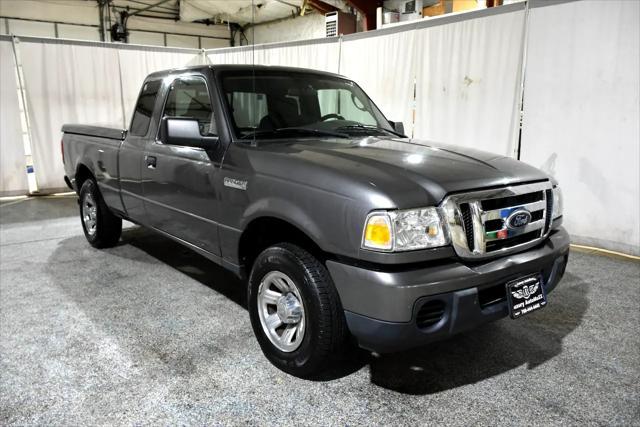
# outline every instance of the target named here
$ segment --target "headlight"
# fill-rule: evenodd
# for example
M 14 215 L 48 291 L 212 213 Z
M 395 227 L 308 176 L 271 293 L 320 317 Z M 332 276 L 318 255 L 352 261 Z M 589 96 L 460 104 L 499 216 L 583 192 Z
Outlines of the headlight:
M 552 215 L 552 219 L 555 219 L 563 215 L 563 204 L 562 193 L 559 186 L 555 186 L 553 189 L 553 202 Z
M 449 241 L 440 209 L 433 207 L 408 210 L 383 212 L 373 212 L 366 219 L 362 244 L 362 248 L 389 252 L 415 250 L 448 245 Z

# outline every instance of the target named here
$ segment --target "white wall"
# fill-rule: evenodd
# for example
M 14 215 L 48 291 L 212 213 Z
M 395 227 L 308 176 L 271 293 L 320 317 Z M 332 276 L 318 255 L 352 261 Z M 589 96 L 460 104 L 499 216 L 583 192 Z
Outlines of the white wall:
M 96 1 L 64 0 L 49 1 L 45 0 L 0 0 L 0 17 L 8 18 L 9 30 L 3 29 L 5 18 L 1 19 L 0 25 L 1 33 L 14 34 L 19 36 L 56 37 L 56 27 L 53 22 L 66 23 L 57 25 L 57 38 L 88 40 L 100 40 L 99 27 L 99 9 Z M 130 44 L 164 45 L 166 36 L 167 46 L 174 47 L 202 48 L 224 47 L 230 45 L 230 33 L 227 25 L 209 25 L 134 16 L 129 18 L 127 27 L 130 32 Z M 28 21 L 24 19 L 38 20 L 51 22 Z M 116 18 L 112 15 L 112 22 Z
M 98 25 L 99 21 L 99 14 L 97 2 L 93 1 L 58 0 L 54 1 L 32 0 L 0 0 L 0 16 L 54 21 L 79 24 Z
M 640 251 L 640 31 L 640 1 L 611 0 L 607 2 L 582 1 L 532 9 L 530 13 L 530 27 L 524 102 L 524 124 L 522 134 L 522 159 L 556 177 L 564 190 L 565 204 L 565 224 L 576 243 L 593 244 L 638 255 Z
M 245 34 L 250 44 L 252 43 L 259 44 L 286 41 L 291 41 L 320 38 L 325 37 L 326 31 L 324 15 L 317 13 L 304 15 L 270 24 L 259 24 L 246 30 Z M 239 40 L 236 41 L 239 46 Z
M 53 23 L 25 21 L 12 19 L 7 19 L 8 34 L 17 34 L 25 36 L 42 37 L 55 37 L 55 26 Z

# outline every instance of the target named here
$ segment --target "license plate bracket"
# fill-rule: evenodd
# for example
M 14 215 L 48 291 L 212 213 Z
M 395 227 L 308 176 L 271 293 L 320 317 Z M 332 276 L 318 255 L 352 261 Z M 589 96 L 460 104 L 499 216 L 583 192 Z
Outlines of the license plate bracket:
M 546 295 L 543 284 L 543 280 L 541 274 L 534 274 L 525 276 L 509 282 L 506 285 L 507 296 L 510 318 L 515 319 L 538 310 L 547 305 Z

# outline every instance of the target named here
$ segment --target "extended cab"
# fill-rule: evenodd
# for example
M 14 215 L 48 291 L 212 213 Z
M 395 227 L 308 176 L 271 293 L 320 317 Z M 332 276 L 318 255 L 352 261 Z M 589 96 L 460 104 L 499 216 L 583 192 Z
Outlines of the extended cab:
M 128 130 L 72 125 L 63 126 L 63 154 L 67 184 L 79 194 L 81 222 L 87 240 L 97 248 L 116 245 L 125 219 L 159 232 L 223 266 L 248 281 L 248 307 L 253 329 L 265 355 L 279 368 L 301 377 L 315 374 L 354 337 L 361 347 L 378 352 L 390 352 L 426 344 L 505 316 L 516 318 L 544 307 L 549 294 L 562 278 L 568 258 L 569 236 L 562 226 L 562 197 L 556 182 L 539 170 L 505 156 L 406 138 L 401 124 L 389 121 L 353 81 L 335 74 L 301 69 L 236 65 L 189 68 L 153 73 L 145 80 Z

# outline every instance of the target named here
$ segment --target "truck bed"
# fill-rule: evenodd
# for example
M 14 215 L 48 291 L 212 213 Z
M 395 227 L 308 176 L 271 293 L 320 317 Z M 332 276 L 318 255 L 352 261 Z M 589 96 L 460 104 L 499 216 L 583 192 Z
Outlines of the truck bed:
M 98 126 L 71 124 L 66 124 L 62 126 L 62 132 L 72 134 L 118 140 L 123 141 L 126 135 L 126 129 L 114 128 Z

